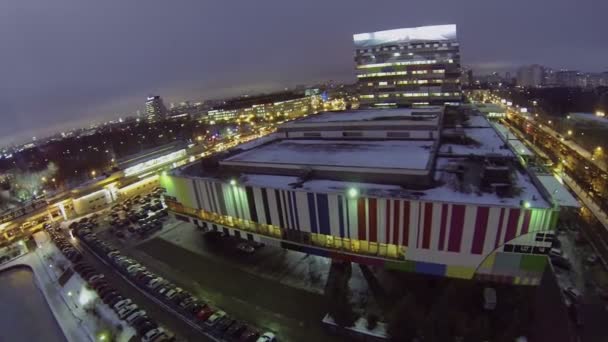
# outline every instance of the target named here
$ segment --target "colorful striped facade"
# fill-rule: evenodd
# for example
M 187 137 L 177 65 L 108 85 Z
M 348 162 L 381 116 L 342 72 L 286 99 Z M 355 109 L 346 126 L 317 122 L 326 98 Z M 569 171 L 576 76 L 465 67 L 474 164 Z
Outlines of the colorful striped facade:
M 269 243 L 270 238 L 283 247 L 300 250 L 308 253 L 355 260 L 360 262 L 431 274 L 463 278 L 483 277 L 518 283 L 535 284 L 543 270 L 558 215 L 556 209 L 546 209 L 472 205 L 446 202 L 367 196 L 364 191 L 353 199 L 344 192 L 312 192 L 252 186 L 245 184 L 230 185 L 219 180 L 168 175 L 161 177 L 161 183 L 167 192 L 167 202 L 174 213 L 208 229 L 224 229 L 232 233 L 239 231 Z M 518 261 L 511 260 L 514 255 L 520 256 Z M 502 261 L 504 255 L 511 259 L 507 262 Z

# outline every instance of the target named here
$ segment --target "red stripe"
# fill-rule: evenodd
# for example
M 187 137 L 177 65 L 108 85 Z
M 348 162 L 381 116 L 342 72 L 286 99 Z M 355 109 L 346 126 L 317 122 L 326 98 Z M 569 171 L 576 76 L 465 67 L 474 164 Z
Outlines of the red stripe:
M 409 242 L 409 233 L 410 225 L 409 227 L 410 221 L 410 202 L 408 201 L 404 201 L 403 204 L 403 219 L 402 240 L 402 244 L 403 246 L 407 246 Z
M 521 235 L 527 234 L 529 230 L 529 226 L 530 224 L 532 211 L 530 210 L 525 210 L 524 215 L 524 219 L 523 219 Z
M 464 223 L 466 207 L 463 205 L 453 205 L 452 210 L 452 219 L 448 243 L 448 251 L 453 252 L 460 252 L 460 249 L 462 237 Z
M 368 199 L 368 208 L 369 216 L 368 214 L 370 232 L 369 233 L 369 241 L 373 242 L 377 242 L 377 199 L 375 198 L 372 198 Z
M 488 221 L 489 211 L 489 207 L 478 207 L 477 210 L 474 235 L 473 238 L 473 242 L 471 250 L 471 253 L 476 254 L 481 254 L 482 252 L 486 234 Z
M 390 238 L 390 200 L 386 200 L 386 204 L 385 223 L 385 242 L 387 243 L 391 243 Z
M 432 222 L 433 204 L 431 203 L 426 203 L 425 205 L 424 222 L 424 228 L 423 235 L 422 248 L 427 249 L 429 248 L 430 244 L 430 239 L 432 226 Z
M 517 231 L 517 226 L 519 218 L 521 211 L 520 209 L 510 209 L 508 217 L 507 226 L 505 234 L 505 243 L 515 238 Z
M 358 236 L 359 240 L 366 240 L 366 222 L 365 217 L 366 219 L 365 210 L 365 199 L 363 198 L 359 198 L 357 202 L 358 222 Z
M 498 248 L 499 245 L 502 232 L 502 228 L 504 217 L 505 212 L 505 208 L 501 208 L 499 219 L 498 228 L 495 243 L 495 248 Z
M 441 221 L 440 229 L 439 244 L 439 250 L 444 250 L 444 244 L 446 228 L 447 223 L 448 205 L 446 204 L 442 204 Z
M 399 216 L 400 204 L 400 200 L 394 200 L 394 204 L 393 213 L 394 217 L 393 228 L 393 239 L 392 243 L 395 244 L 399 244 L 398 237 L 400 225 L 399 224 Z

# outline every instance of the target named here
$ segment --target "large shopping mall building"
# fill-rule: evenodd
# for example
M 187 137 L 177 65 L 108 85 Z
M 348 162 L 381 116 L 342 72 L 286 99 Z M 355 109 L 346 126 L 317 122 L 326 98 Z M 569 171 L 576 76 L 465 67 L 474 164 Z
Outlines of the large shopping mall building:
M 560 192 L 551 181 L 549 191 L 544 185 L 551 176 L 538 176 L 528 171 L 524 161 L 483 115 L 455 113 L 440 106 L 415 109 L 366 110 L 316 114 L 284 124 L 276 133 L 176 169 L 161 176 L 161 184 L 166 190 L 166 203 L 177 218 L 197 225 L 205 230 L 214 230 L 305 253 L 389 268 L 435 275 L 468 279 L 485 279 L 525 285 L 537 285 L 545 267 L 559 212 L 559 202 L 551 195 Z

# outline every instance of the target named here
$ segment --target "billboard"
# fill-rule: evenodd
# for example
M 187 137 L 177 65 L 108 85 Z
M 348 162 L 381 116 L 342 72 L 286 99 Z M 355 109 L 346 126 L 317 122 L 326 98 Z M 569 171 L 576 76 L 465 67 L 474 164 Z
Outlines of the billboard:
M 431 41 L 443 41 L 456 40 L 456 25 L 452 24 L 447 25 L 442 25 L 426 26 L 410 28 L 404 28 L 389 30 L 367 33 L 362 33 L 353 35 L 353 38 L 356 48 L 363 48 L 370 47 L 382 44 L 418 42 Z

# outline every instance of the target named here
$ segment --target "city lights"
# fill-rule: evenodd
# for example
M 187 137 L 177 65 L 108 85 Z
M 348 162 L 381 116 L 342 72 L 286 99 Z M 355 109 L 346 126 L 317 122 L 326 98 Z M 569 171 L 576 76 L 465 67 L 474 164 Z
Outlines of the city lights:
M 531 203 L 528 201 L 524 201 L 523 206 L 524 204 L 524 208 L 529 209 L 531 207 Z
M 356 198 L 358 195 L 358 190 L 355 188 L 350 188 L 348 191 L 348 196 L 351 198 Z
M 230 181 L 230 185 L 232 186 L 236 186 L 237 184 L 236 180 L 235 179 L 231 179 Z

